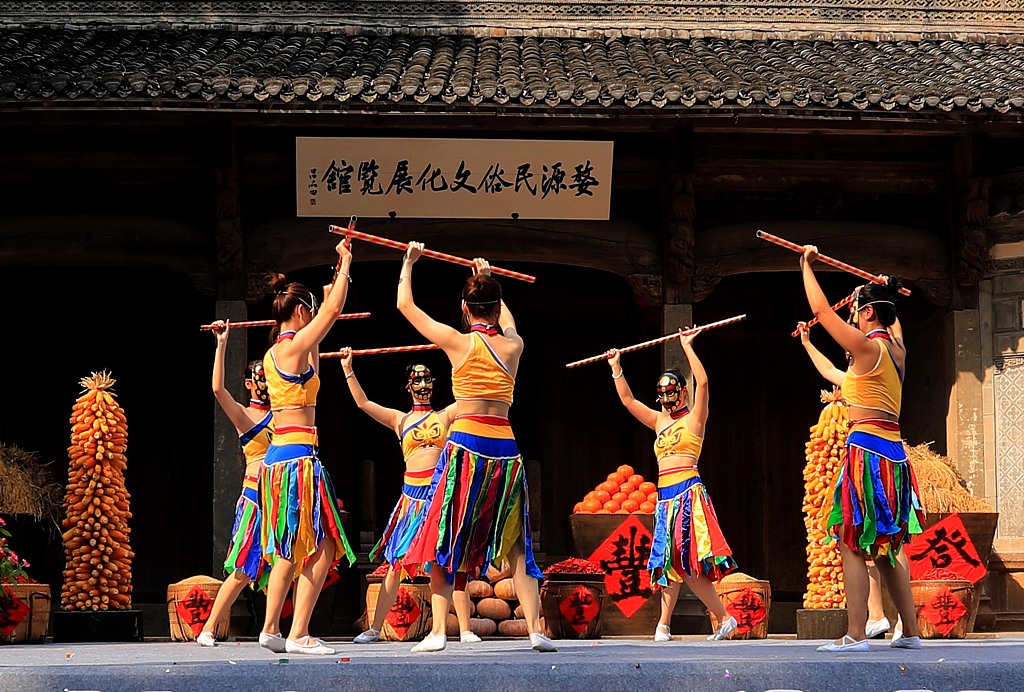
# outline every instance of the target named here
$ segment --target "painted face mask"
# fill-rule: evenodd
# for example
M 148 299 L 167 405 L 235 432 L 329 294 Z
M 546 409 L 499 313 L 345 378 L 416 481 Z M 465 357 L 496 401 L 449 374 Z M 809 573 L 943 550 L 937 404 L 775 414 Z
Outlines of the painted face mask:
M 665 373 L 659 379 L 657 385 L 657 402 L 669 412 L 675 411 L 685 404 L 682 399 L 683 385 L 676 376 L 670 373 Z
M 248 380 L 252 383 L 250 394 L 252 399 L 266 405 L 270 405 L 270 399 L 264 370 L 262 362 L 256 362 L 250 372 Z
M 434 378 L 429 370 L 425 365 L 417 364 L 410 367 L 407 385 L 415 404 L 429 404 L 432 394 Z

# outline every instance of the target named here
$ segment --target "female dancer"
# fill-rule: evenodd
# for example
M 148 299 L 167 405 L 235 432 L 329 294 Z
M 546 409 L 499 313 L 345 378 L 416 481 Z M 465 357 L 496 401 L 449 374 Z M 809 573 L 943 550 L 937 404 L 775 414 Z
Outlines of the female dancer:
M 319 311 L 313 294 L 299 283 L 286 283 L 283 275 L 277 275 L 272 286 L 275 294 L 272 311 L 277 324 L 274 329 L 275 341 L 263 360 L 276 431 L 261 468 L 260 483 L 264 552 L 272 566 L 267 589 L 266 617 L 259 644 L 275 652 L 331 655 L 336 651 L 307 633 L 311 614 L 329 570 L 340 552 L 353 564 L 356 558 L 344 533 L 333 484 L 318 458 L 315 406 L 319 388 L 318 367 L 318 346 L 341 312 L 347 296 L 352 255 L 349 238 L 336 245 L 339 261 L 333 283 L 324 287 L 324 303 Z M 295 581 L 293 621 L 286 641 L 275 629 L 290 583 Z
M 215 632 L 219 620 L 230 612 L 230 608 L 246 585 L 252 584 L 260 590 L 266 589 L 267 576 L 262 548 L 258 491 L 259 472 L 272 436 L 273 422 L 262 362 L 257 360 L 247 364 L 245 384 L 251 398 L 245 407 L 235 400 L 225 386 L 225 357 L 230 326 L 227 322 L 217 321 L 212 325 L 217 342 L 212 379 L 212 388 L 215 398 L 238 432 L 245 460 L 245 474 L 241 494 L 237 503 L 234 525 L 224 568 L 228 576 L 219 590 L 208 619 L 196 640 L 200 646 L 211 647 L 216 645 Z M 276 623 L 272 623 L 277 633 Z
M 890 623 L 884 612 L 879 571 L 872 560 L 866 562 L 869 580 L 868 603 L 868 615 L 865 631 L 867 639 L 883 636 L 889 631 Z M 811 343 L 809 330 L 805 322 L 798 322 L 797 327 L 801 342 L 812 362 L 821 376 L 834 385 L 841 386 L 845 373 L 839 369 Z M 887 330 L 893 340 L 903 343 L 902 331 L 898 319 Z M 899 639 L 902 635 L 902 620 L 898 617 L 893 632 L 893 640 Z M 909 563 L 905 551 L 901 550 L 897 555 L 897 560 L 909 571 Z
M 378 595 L 373 622 L 369 628 L 353 639 L 355 643 L 363 644 L 378 641 L 385 618 L 395 601 L 403 574 L 401 562 L 424 518 L 431 478 L 455 410 L 454 404 L 439 412 L 433 410 L 431 403 L 434 379 L 429 369 L 423 364 L 409 365 L 406 370 L 407 380 L 406 388 L 413 400 L 411 411 L 404 413 L 398 410 L 385 407 L 369 400 L 355 376 L 351 351 L 341 359 L 350 394 L 359 408 L 375 420 L 395 432 L 401 444 L 406 467 L 402 495 L 391 515 L 381 538 L 368 555 L 372 562 L 382 555 L 389 568 Z M 471 601 L 464 590 L 457 590 L 453 599 L 460 627 L 460 640 L 465 643 L 475 643 L 481 640 L 470 628 Z
M 532 553 L 525 468 L 507 418 L 523 344 L 513 318 L 503 302 L 500 285 L 490 274 L 490 265 L 482 258 L 474 259 L 474 272 L 462 290 L 462 313 L 470 333 L 462 333 L 429 317 L 412 299 L 412 267 L 423 251 L 423 243 L 410 243 L 401 271 L 398 289 L 398 309 L 422 335 L 445 351 L 453 365 L 452 384 L 457 413 L 432 478 L 427 516 L 402 563 L 405 568 L 430 562 L 433 626 L 431 634 L 413 648 L 413 652 L 442 651 L 446 646 L 445 621 L 456 575 L 461 582 L 467 573 L 508 559 L 513 568 L 513 580 L 524 614 L 533 650 L 556 651 L 552 642 L 540 632 L 538 581 L 544 577 Z
M 840 542 L 848 613 L 848 631 L 840 640 L 823 645 L 818 651 L 869 651 L 866 630 L 869 583 L 866 560 L 873 559 L 902 619 L 905 636 L 892 640 L 891 646 L 899 648 L 921 648 L 908 568 L 896 559 L 904 543 L 909 542 L 912 534 L 920 533 L 922 516 L 915 476 L 903 450 L 899 421 L 906 350 L 896 324 L 895 285 L 868 284 L 860 288 L 851 308 L 852 324 L 847 324 L 832 310 L 817 281 L 811 266 L 818 254 L 815 246 L 805 246 L 800 265 L 809 306 L 827 332 L 850 354 L 850 364 L 840 385 L 850 412 L 851 423 L 844 462 L 837 479 L 829 525 Z M 895 337 L 887 329 L 896 325 Z
M 692 409 L 687 407 L 687 388 L 679 371 L 668 370 L 658 379 L 657 392 L 661 410 L 655 411 L 634 398 L 621 367 L 619 350 L 611 349 L 609 362 L 616 389 L 622 403 L 637 420 L 658 433 L 654 447 L 659 469 L 658 501 L 655 513 L 655 527 L 648 567 L 654 584 L 662 586 L 660 619 L 653 639 L 660 642 L 671 640 L 670 624 L 682 582 L 686 583 L 692 591 L 717 618 L 720 624 L 707 640 L 725 640 L 739 623 L 727 613 L 713 584 L 737 567 L 731 551 L 720 529 L 715 511 L 697 470 L 708 414 L 708 380 L 706 372 L 691 345 L 697 334 L 681 336 L 680 342 L 694 377 L 695 393 Z

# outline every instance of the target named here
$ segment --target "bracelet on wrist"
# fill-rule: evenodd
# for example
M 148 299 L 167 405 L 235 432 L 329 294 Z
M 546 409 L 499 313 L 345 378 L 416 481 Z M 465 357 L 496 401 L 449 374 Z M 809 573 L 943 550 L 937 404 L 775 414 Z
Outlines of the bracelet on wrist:
M 622 368 L 620 366 L 620 370 L 618 375 L 613 374 L 611 379 L 620 379 L 623 375 L 624 373 Z
M 348 379 L 354 376 L 354 370 L 345 374 L 345 379 Z

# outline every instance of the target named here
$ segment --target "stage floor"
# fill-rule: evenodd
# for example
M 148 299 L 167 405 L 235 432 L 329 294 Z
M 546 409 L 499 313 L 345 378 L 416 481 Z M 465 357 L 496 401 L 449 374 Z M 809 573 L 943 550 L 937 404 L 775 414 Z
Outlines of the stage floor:
M 973 690 L 1010 691 L 1024 689 L 1024 633 L 1001 633 L 954 641 L 930 640 L 921 651 L 891 650 L 887 641 L 874 640 L 871 652 L 838 655 L 815 652 L 821 642 L 782 637 L 756 641 L 706 642 L 703 637 L 685 636 L 668 643 L 615 638 L 589 641 L 559 641 L 557 653 L 539 654 L 529 649 L 526 640 L 488 640 L 478 644 L 451 643 L 444 653 L 413 655 L 409 643 L 380 643 L 363 646 L 337 641 L 337 656 L 307 657 L 267 652 L 251 641 L 221 643 L 216 649 L 163 641 L 137 643 L 43 644 L 0 647 L 0 688 L 5 692 L 36 692 L 42 690 L 168 690 L 176 692 L 242 690 L 247 692 L 295 690 L 488 690 L 551 690 L 559 692 L 619 690 L 797 691 L 858 691 L 933 690 L 937 692 Z

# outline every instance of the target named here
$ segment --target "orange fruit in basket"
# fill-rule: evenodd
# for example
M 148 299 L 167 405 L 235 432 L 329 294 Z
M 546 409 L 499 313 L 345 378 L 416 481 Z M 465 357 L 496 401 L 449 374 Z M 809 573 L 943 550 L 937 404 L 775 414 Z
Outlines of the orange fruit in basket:
M 601 509 L 595 512 L 597 514 L 611 514 L 612 512 L 606 509 Z
M 634 469 L 629 465 L 624 464 L 619 466 L 616 470 L 617 473 L 623 476 L 623 478 L 621 482 L 628 478 L 634 474 Z
M 629 499 L 635 501 L 638 505 L 648 500 L 648 493 L 645 493 L 639 490 L 635 490 L 629 494 Z
M 637 487 L 645 481 L 642 476 L 638 474 L 633 474 L 628 477 L 627 482 L 631 483 Z
M 628 494 L 636 490 L 637 486 L 635 484 L 628 482 L 620 484 L 619 491 Z
M 611 481 L 607 481 L 599 485 L 599 489 L 603 490 L 607 492 L 611 495 L 618 491 L 619 487 L 618 483 Z
M 595 499 L 599 500 L 602 504 L 610 499 L 611 499 L 611 494 L 607 491 L 603 489 L 594 490 L 592 494 Z
M 611 500 L 621 504 L 624 500 L 628 499 L 628 494 L 620 491 L 615 493 L 611 495 Z
M 652 493 L 656 493 L 657 487 L 655 483 L 651 482 L 642 482 L 638 488 L 638 490 L 642 492 L 646 495 L 648 495 Z
M 648 501 L 646 501 L 640 504 L 639 511 L 646 514 L 653 514 L 656 508 L 656 504 Z
M 632 499 L 627 499 L 621 503 L 621 508 L 627 512 L 631 513 L 636 512 L 639 508 L 640 503 Z
M 609 482 L 614 482 L 617 486 L 625 480 L 619 473 L 613 472 L 608 475 L 606 480 Z
M 615 500 L 609 500 L 603 505 L 602 509 L 607 510 L 610 512 L 615 512 L 620 509 L 620 503 Z
M 583 512 L 589 513 L 596 512 L 602 508 L 602 503 L 595 498 L 586 498 L 582 504 Z
M 574 506 L 573 513 L 573 514 L 580 513 L 582 513 L 583 509 L 583 502 L 579 502 Z
M 620 508 L 620 509 L 613 513 L 618 514 L 626 514 L 630 513 L 628 512 L 624 509 Z
M 657 503 L 658 499 L 658 495 L 657 491 L 650 493 L 647 498 L 647 502 Z

